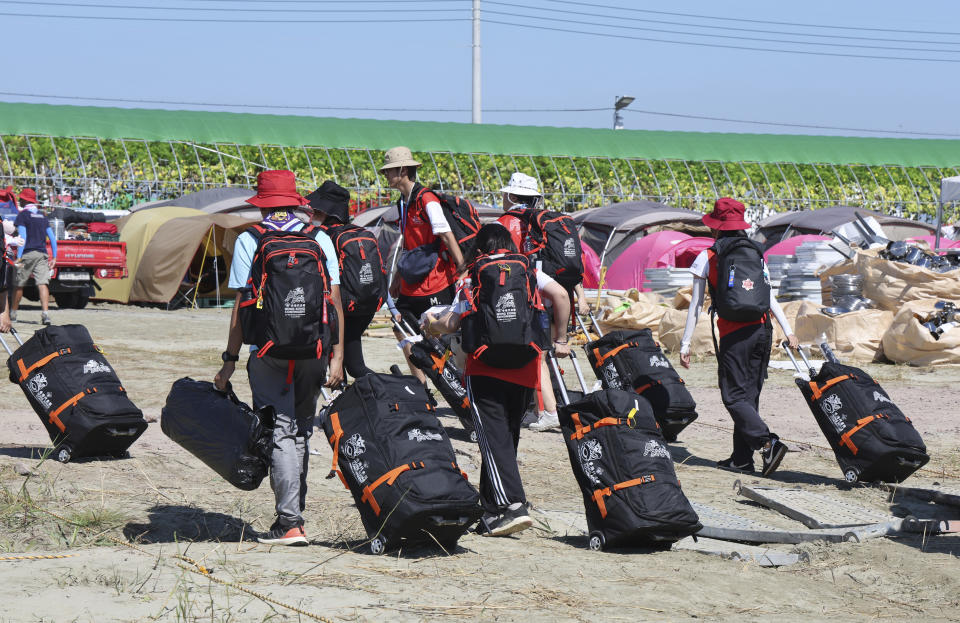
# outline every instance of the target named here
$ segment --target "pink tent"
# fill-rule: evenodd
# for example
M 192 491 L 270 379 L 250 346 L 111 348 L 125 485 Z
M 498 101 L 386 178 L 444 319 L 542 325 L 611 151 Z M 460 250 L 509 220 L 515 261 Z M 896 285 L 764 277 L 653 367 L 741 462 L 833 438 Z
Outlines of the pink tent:
M 689 266 L 700 251 L 712 245 L 713 240 L 708 238 L 695 238 L 681 232 L 669 231 L 662 231 L 650 234 L 631 244 L 616 260 L 609 268 L 606 277 L 606 287 L 617 289 L 637 288 L 643 290 L 644 272 L 646 268 L 680 267 Z
M 926 242 L 931 249 L 935 248 L 935 244 L 936 240 L 934 235 L 926 235 L 924 236 L 919 236 L 911 237 L 906 239 L 907 242 Z M 940 244 L 940 249 L 960 248 L 960 241 L 954 241 L 948 238 L 941 237 Z
M 599 277 L 600 263 L 599 258 L 595 251 L 587 244 L 582 244 L 582 259 L 584 267 L 584 274 L 583 287 L 589 289 L 595 289 L 599 287 Z
M 824 241 L 833 239 L 827 236 L 807 234 L 802 234 L 788 238 L 771 246 L 764 254 L 764 259 L 767 260 L 769 256 L 775 255 L 779 256 L 790 255 L 794 255 L 798 246 L 803 243 L 811 241 Z

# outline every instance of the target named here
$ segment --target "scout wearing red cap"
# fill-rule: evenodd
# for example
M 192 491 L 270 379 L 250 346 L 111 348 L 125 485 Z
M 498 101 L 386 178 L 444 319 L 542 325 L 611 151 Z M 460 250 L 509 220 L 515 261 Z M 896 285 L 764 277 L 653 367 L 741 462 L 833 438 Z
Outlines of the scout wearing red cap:
M 37 204 L 38 202 L 37 196 L 35 190 L 31 188 L 25 188 L 19 193 L 18 198 L 24 205 L 31 204 Z
M 288 170 L 266 170 L 257 175 L 257 194 L 245 201 L 261 209 L 270 209 L 283 207 L 304 206 L 309 204 L 308 200 L 299 194 L 296 189 L 296 179 L 294 173 Z
M 744 220 L 745 206 L 740 202 L 728 197 L 723 197 L 716 201 L 712 212 L 702 216 L 702 222 L 712 229 L 721 231 L 740 230 L 750 229 L 750 225 Z

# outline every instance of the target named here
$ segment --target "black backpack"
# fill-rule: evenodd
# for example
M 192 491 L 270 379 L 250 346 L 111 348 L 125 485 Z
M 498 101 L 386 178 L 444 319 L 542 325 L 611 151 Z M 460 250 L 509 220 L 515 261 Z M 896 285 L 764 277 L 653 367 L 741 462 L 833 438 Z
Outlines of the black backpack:
M 376 312 L 382 306 L 387 290 L 388 284 L 382 256 L 376 238 L 367 229 L 351 224 L 337 224 L 323 227 L 331 239 L 337 252 L 340 270 L 340 285 L 342 306 L 345 315 L 364 315 Z
M 489 365 L 500 368 L 521 368 L 537 356 L 541 350 L 549 345 L 548 324 L 537 288 L 535 271 L 526 256 L 518 253 L 503 252 L 478 257 L 470 269 L 472 285 L 467 294 L 472 307 L 463 317 L 461 325 L 463 350 Z
M 477 210 L 470 201 L 465 198 L 431 190 L 437 197 L 452 232 L 457 241 L 464 258 L 471 256 L 475 245 L 475 238 L 481 227 L 481 222 Z M 421 192 L 427 190 L 421 186 Z
M 719 238 L 710 249 L 717 255 L 717 265 L 716 286 L 710 288 L 710 294 L 713 301 L 713 308 L 721 319 L 739 322 L 750 322 L 762 319 L 769 310 L 770 302 L 770 284 L 763 259 L 763 251 L 759 243 L 742 236 Z
M 308 225 L 299 231 L 282 231 L 270 230 L 260 225 L 254 225 L 248 232 L 258 239 L 247 284 L 250 292 L 241 302 L 238 311 L 245 343 L 259 346 L 257 357 L 268 355 L 282 359 L 319 359 L 327 354 L 337 339 L 338 318 L 330 297 L 330 288 L 322 248 L 313 236 L 316 228 Z
M 565 214 L 532 208 L 509 212 L 526 221 L 528 228 L 528 236 L 531 247 L 529 253 L 542 263 L 542 270 L 568 289 L 574 287 L 582 282 L 584 269 L 582 257 L 582 245 L 575 223 L 571 217 Z

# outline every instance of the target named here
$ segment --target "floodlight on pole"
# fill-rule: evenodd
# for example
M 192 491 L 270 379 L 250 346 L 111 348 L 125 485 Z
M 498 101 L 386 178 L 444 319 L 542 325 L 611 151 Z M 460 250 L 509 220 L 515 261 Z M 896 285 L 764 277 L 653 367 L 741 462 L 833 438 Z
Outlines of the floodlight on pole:
M 616 130 L 623 129 L 623 120 L 620 111 L 630 105 L 635 99 L 633 96 L 615 96 L 614 113 L 614 124 L 613 129 Z

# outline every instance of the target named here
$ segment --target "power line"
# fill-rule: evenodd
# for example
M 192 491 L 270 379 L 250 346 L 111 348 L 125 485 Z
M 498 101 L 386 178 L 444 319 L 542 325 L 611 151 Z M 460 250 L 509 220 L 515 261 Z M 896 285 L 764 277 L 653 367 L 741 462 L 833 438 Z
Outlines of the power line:
M 901 29 L 894 29 L 860 26 L 844 26 L 790 22 L 744 18 L 735 18 L 676 12 L 661 11 L 648 9 L 640 9 L 629 7 L 582 2 L 571 0 L 544 0 L 552 3 L 611 9 L 622 11 L 696 18 L 738 22 L 792 26 L 829 29 L 852 30 L 860 30 L 878 32 L 894 32 L 914 34 L 926 34 L 960 36 L 960 32 L 925 31 Z
M 784 122 L 774 122 L 717 117 L 655 111 L 627 108 L 626 111 L 631 113 L 682 118 L 700 120 L 706 120 L 758 125 L 764 125 L 812 129 L 846 131 L 921 136 L 934 136 L 952 138 L 960 138 L 960 134 L 893 130 L 883 130 L 864 128 L 839 127 L 809 124 L 803 124 Z
M 887 37 L 865 37 L 853 35 L 841 35 L 800 32 L 738 27 L 726 25 L 699 24 L 688 22 L 631 17 L 606 15 L 583 11 L 575 11 L 556 8 L 538 7 L 492 0 L 484 0 L 484 5 L 493 5 L 566 14 L 608 18 L 622 21 L 684 26 L 708 29 L 716 29 L 721 28 L 725 31 L 752 32 L 767 34 L 776 34 L 793 35 L 814 38 L 820 38 L 896 42 L 901 43 L 920 43 L 940 45 L 954 44 L 958 42 L 942 42 L 926 40 L 908 39 L 894 39 Z
M 30 0 L 0 0 L 4 4 L 24 4 L 34 6 L 51 6 L 77 8 L 89 8 L 135 10 L 184 11 L 196 11 L 215 12 L 219 11 L 238 12 L 302 13 L 382 13 L 386 10 L 382 8 L 372 9 L 368 8 L 358 9 L 330 9 L 326 8 L 320 9 L 262 8 L 210 7 L 187 7 L 165 6 L 130 5 L 38 1 Z M 468 12 L 467 6 L 462 8 L 405 8 L 404 12 Z
M 949 59 L 918 57 L 904 57 L 827 52 L 820 52 L 797 50 L 788 50 L 747 46 L 739 46 L 714 43 L 692 42 L 609 33 L 602 33 L 545 26 L 513 23 L 483 18 L 483 22 L 527 29 L 551 31 L 612 38 L 646 41 L 691 46 L 754 51 L 772 52 L 813 56 L 856 58 L 890 60 L 919 61 L 959 63 L 960 59 Z
M 147 104 L 243 108 L 305 110 L 331 110 L 390 112 L 470 112 L 471 108 L 402 108 L 382 107 L 326 106 L 226 103 L 177 101 L 145 99 L 76 96 L 7 92 L 0 92 L 0 96 L 25 97 L 51 99 L 96 101 Z M 485 112 L 516 113 L 571 112 L 585 112 L 608 111 L 610 107 L 599 107 L 595 108 L 523 108 L 501 109 L 485 109 Z
M 404 19 L 400 18 L 380 19 L 325 19 L 321 20 L 299 19 L 278 20 L 272 19 L 220 19 L 186 18 L 145 17 L 127 16 L 97 16 L 75 15 L 31 14 L 0 12 L 0 16 L 69 19 L 124 21 L 166 22 L 217 23 L 246 23 L 253 24 L 274 23 L 297 24 L 316 23 L 320 24 L 339 23 L 358 23 L 443 22 L 450 22 L 471 21 L 470 18 L 424 18 Z
M 956 53 L 960 50 L 954 50 L 883 46 L 863 44 L 848 44 L 764 38 L 702 33 L 645 27 L 619 25 L 560 18 L 556 18 L 533 15 L 521 14 L 491 10 L 486 10 L 486 14 L 502 15 L 513 18 L 529 18 L 553 22 L 570 23 L 582 25 L 650 32 L 691 36 L 764 42 L 771 43 L 837 47 L 842 48 L 859 48 L 898 51 L 947 53 Z

